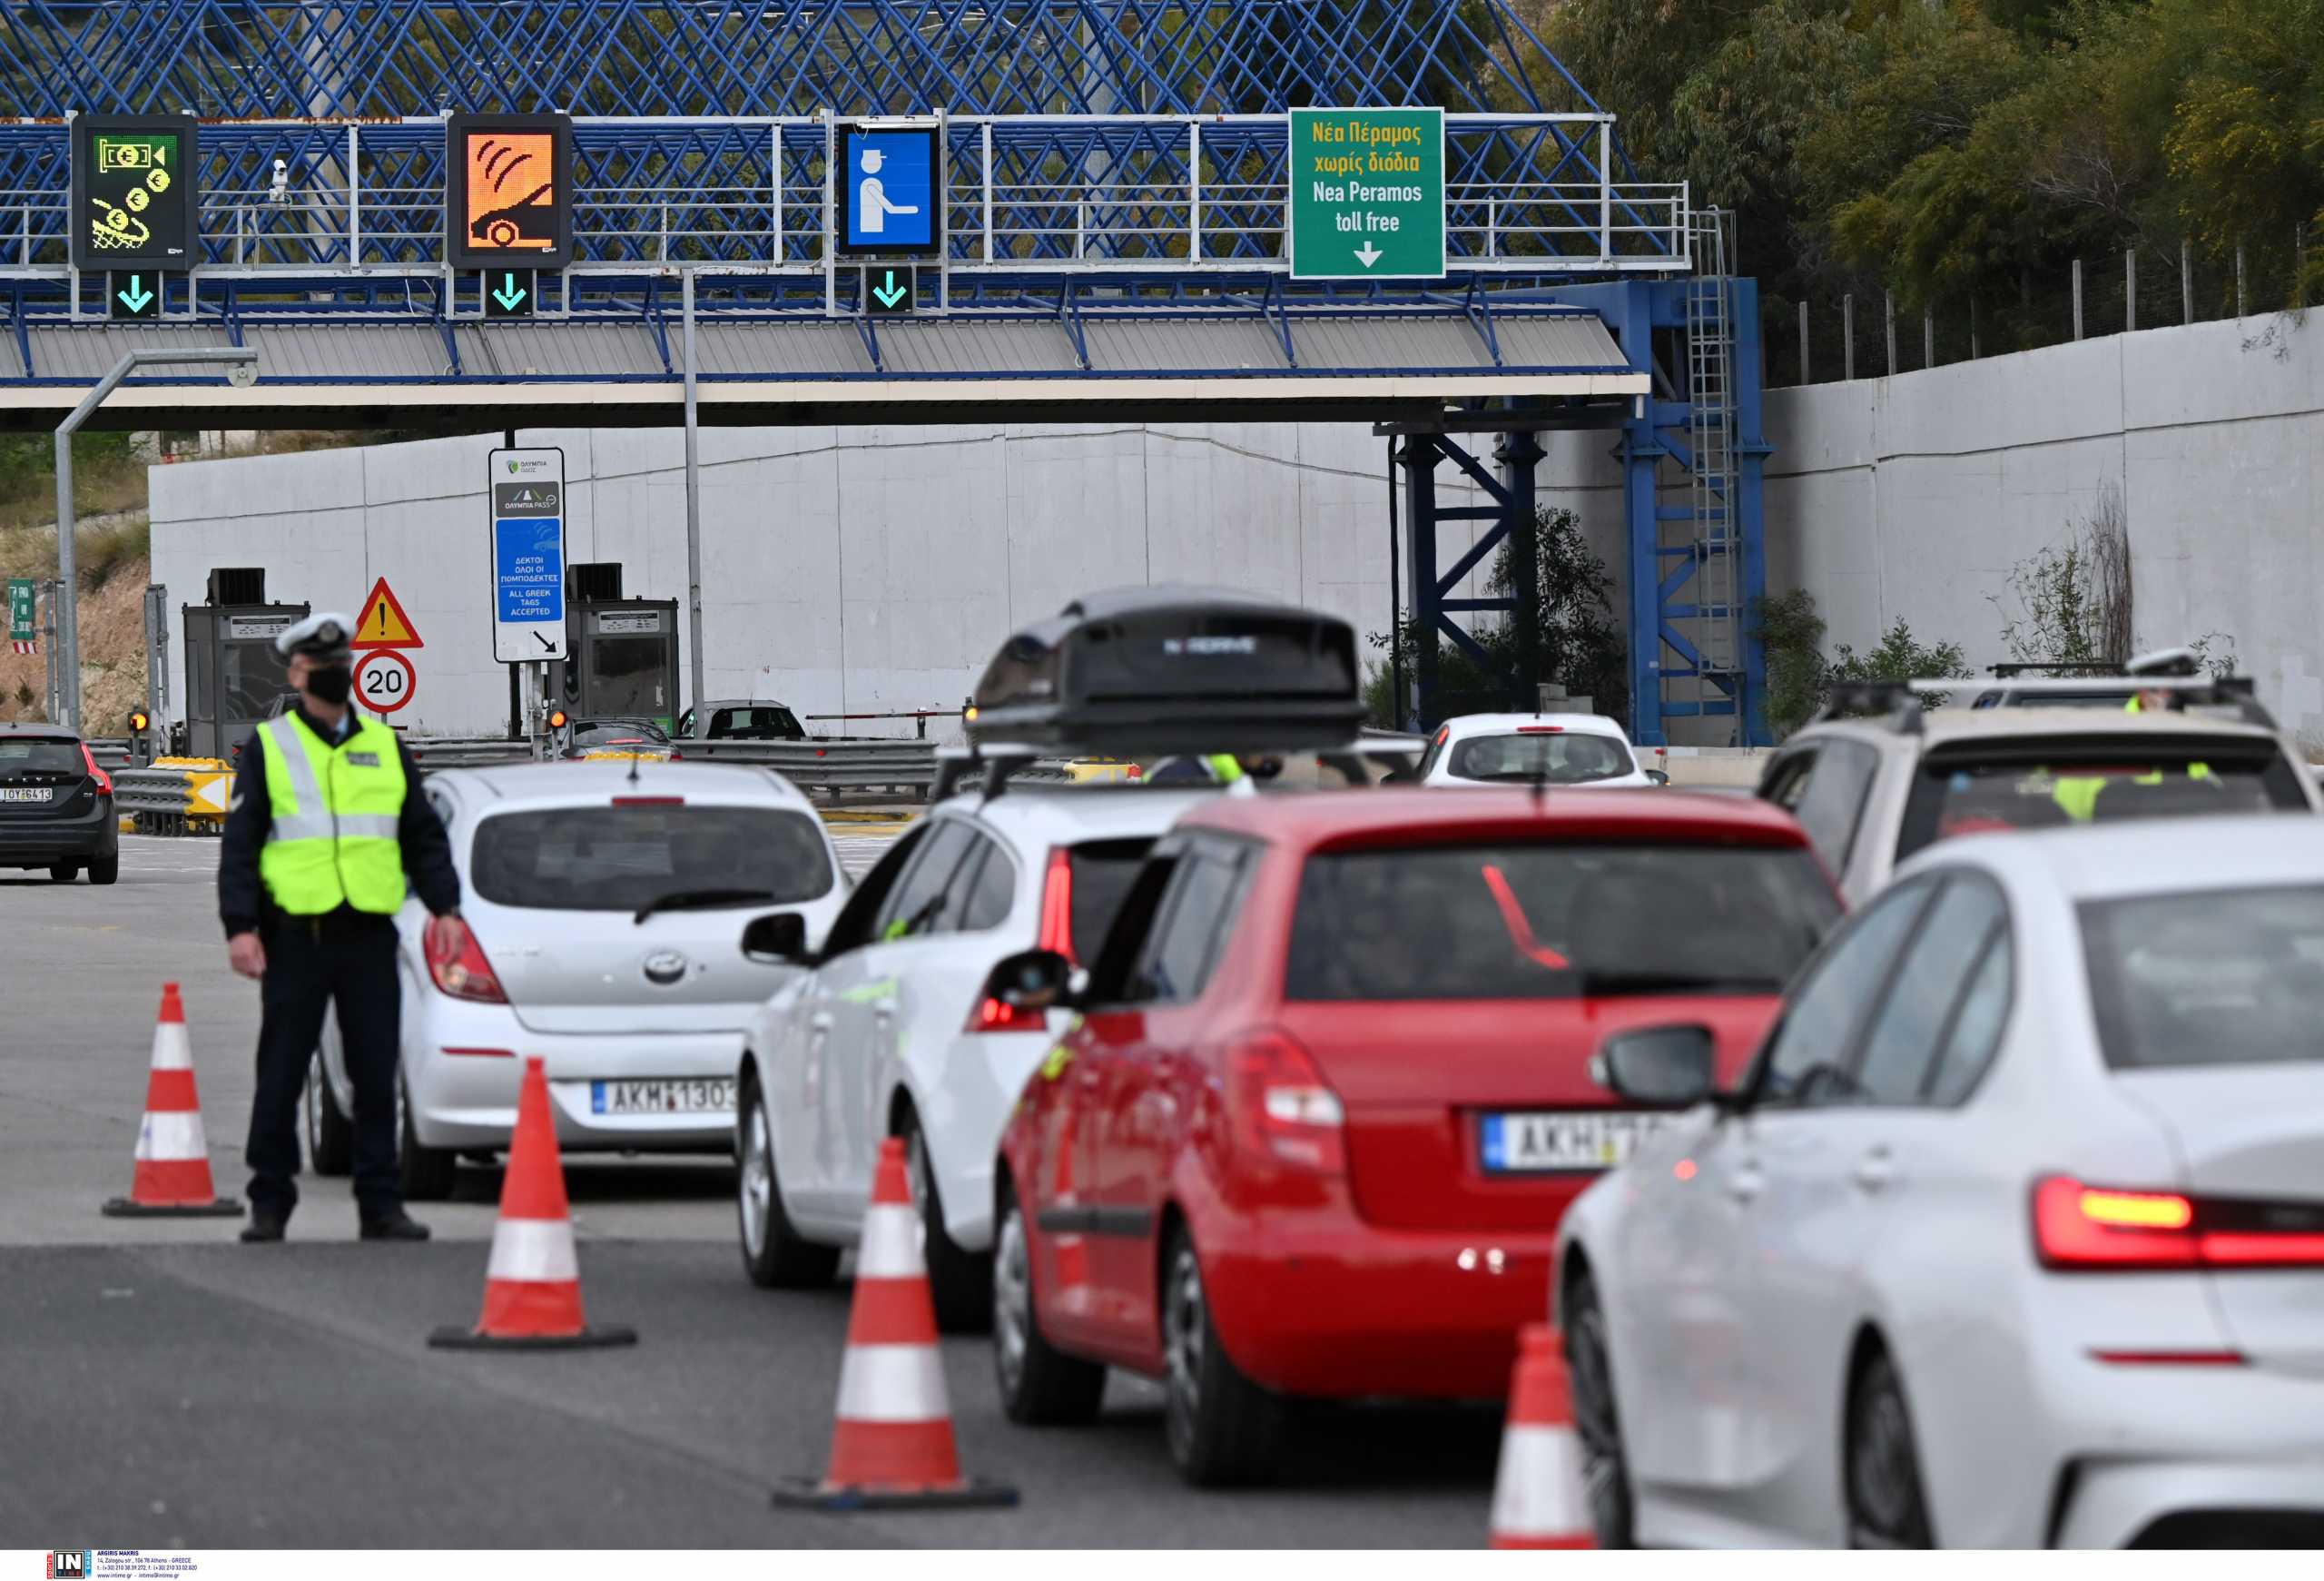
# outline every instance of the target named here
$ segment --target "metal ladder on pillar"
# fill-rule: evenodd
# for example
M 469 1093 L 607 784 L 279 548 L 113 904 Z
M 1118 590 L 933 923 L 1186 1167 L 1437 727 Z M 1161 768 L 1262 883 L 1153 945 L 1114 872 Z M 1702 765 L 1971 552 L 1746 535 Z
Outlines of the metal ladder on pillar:
M 1741 531 L 1736 454 L 1735 346 L 1727 212 L 1711 210 L 1694 212 L 1690 231 L 1693 273 L 1684 285 L 1687 373 L 1689 521 L 1695 571 L 1692 580 L 1693 637 L 1700 657 L 1699 681 L 1728 697 L 1739 697 L 1744 663 Z

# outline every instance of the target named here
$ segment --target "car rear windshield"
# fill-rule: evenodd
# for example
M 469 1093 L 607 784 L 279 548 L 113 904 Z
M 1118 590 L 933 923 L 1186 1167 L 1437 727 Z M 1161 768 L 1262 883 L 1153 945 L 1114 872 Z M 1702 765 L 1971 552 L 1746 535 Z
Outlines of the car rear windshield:
M 2116 1070 L 2299 1061 L 2324 1062 L 2317 1029 L 2324 1024 L 2324 885 L 2305 884 L 2177 894 L 2083 904 L 2078 910 L 2103 1056 Z
M 85 769 L 79 743 L 71 739 L 16 737 L 0 740 L 0 779 L 30 773 L 46 778 L 61 772 L 79 777 Z
M 832 869 L 815 819 L 803 813 L 778 808 L 684 805 L 557 808 L 503 813 L 478 825 L 472 851 L 471 881 L 479 897 L 503 906 L 582 911 L 632 911 L 665 897 L 691 891 L 730 890 L 751 894 L 749 904 L 793 904 L 821 897 L 833 886 Z
M 1110 926 L 1153 843 L 1150 839 L 1124 839 L 1084 843 L 1071 848 L 1069 858 L 1073 881 L 1070 924 L 1074 959 L 1086 963 L 1096 960 Z
M 577 746 L 600 746 L 618 745 L 666 745 L 668 739 L 665 734 L 650 723 L 640 721 L 585 723 L 576 726 L 573 733 L 573 744 Z
M 1777 993 L 1839 915 L 1839 902 L 1807 850 L 1656 844 L 1598 845 L 1506 844 L 1325 853 L 1308 859 L 1302 875 L 1285 982 L 1285 997 L 1302 1001 L 1571 998 L 1681 993 L 1757 994 Z
M 1543 780 L 1551 785 L 1572 785 L 1622 776 L 1632 772 L 1634 766 L 1625 745 L 1608 736 L 1582 733 L 1541 731 L 1473 736 L 1452 746 L 1449 773 L 1456 778 L 1492 783 Z
M 1973 833 L 2061 827 L 2087 823 L 2234 813 L 2309 810 L 2294 769 L 2269 740 L 2226 738 L 2211 741 L 2132 741 L 2063 750 L 2022 749 L 1981 756 L 1932 753 L 1924 762 L 1911 789 L 1896 849 L 1899 859 L 1943 839 Z

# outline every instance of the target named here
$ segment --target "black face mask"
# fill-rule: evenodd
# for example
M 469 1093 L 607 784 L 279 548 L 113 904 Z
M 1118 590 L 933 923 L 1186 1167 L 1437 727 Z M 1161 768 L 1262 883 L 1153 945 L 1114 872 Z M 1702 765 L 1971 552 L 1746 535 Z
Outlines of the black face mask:
M 345 704 L 352 692 L 353 676 L 351 667 L 335 665 L 310 668 L 306 683 L 306 689 L 319 700 L 330 705 Z

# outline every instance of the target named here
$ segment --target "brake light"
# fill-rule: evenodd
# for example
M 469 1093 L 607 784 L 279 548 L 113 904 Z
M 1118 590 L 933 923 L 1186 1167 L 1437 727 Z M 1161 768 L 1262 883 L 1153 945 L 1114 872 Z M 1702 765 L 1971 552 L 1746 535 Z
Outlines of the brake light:
M 2035 1183 L 2034 1214 L 2037 1254 L 2045 1267 L 2067 1270 L 2276 1268 L 2324 1266 L 2324 1207 L 2192 1198 L 2179 1194 L 2094 1188 L 2069 1177 L 2053 1176 Z
M 970 1033 L 999 1033 L 1046 1031 L 1048 1024 L 1046 1012 L 1014 1005 L 996 997 L 986 997 L 972 1013 L 965 1029 Z
M 1066 847 L 1053 847 L 1045 874 L 1040 918 L 1037 947 L 1061 954 L 1070 962 L 1075 961 L 1071 924 L 1073 880 L 1070 852 Z
M 439 1052 L 444 1055 L 460 1057 L 484 1057 L 514 1058 L 513 1051 L 503 1049 L 475 1047 L 442 1047 Z
M 100 795 L 110 796 L 113 794 L 113 787 L 109 775 L 97 765 L 87 744 L 83 742 L 81 747 L 89 777 L 94 779 Z
M 614 806 L 671 805 L 684 805 L 684 796 L 617 796 L 611 799 L 610 805 Z
M 1345 1171 L 1344 1109 L 1336 1093 L 1325 1082 L 1311 1054 L 1299 1042 L 1278 1032 L 1264 1032 L 1238 1040 L 1228 1051 L 1227 1061 L 1233 1134 L 1240 1150 L 1272 1165 L 1316 1174 L 1337 1175 Z
M 463 930 L 464 944 L 456 954 L 439 949 L 434 930 L 428 931 L 424 953 L 431 978 L 439 991 L 453 998 L 482 1003 L 507 1003 L 507 996 L 472 930 Z
M 1565 727 L 1557 726 L 1520 726 L 1518 733 L 1522 735 L 1563 733 Z

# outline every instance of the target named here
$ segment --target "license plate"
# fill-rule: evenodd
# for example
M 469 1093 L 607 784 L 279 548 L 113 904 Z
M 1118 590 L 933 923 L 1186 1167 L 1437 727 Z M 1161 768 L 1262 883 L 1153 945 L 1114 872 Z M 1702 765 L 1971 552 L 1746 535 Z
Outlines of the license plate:
M 733 1078 L 596 1081 L 592 1082 L 592 1110 L 595 1114 L 617 1115 L 667 1113 L 732 1113 L 734 1106 Z
M 0 789 L 0 803 L 47 803 L 51 798 L 52 791 L 45 787 L 34 788 L 9 788 Z
M 1481 1152 L 1484 1172 L 1495 1174 L 1605 1170 L 1621 1164 L 1645 1137 L 1665 1122 L 1661 1115 L 1631 1112 L 1488 1113 L 1482 1117 Z

